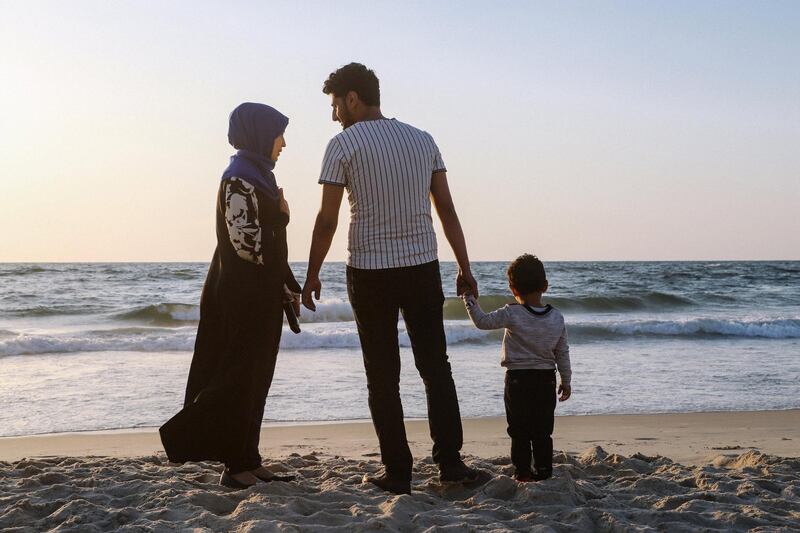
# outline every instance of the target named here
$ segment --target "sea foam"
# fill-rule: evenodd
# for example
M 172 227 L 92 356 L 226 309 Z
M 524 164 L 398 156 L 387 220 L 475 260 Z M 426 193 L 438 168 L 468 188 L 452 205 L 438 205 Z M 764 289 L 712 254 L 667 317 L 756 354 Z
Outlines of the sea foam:
M 692 318 L 683 320 L 649 320 L 579 323 L 572 329 L 584 337 L 598 337 L 657 336 L 706 337 L 711 336 L 787 339 L 800 338 L 800 319 L 792 318 L 763 320 L 759 319 L 743 320 L 733 320 L 702 318 Z
M 55 334 L 39 334 L 4 331 L 0 335 L 0 356 L 82 352 L 113 351 L 151 352 L 166 351 L 189 351 L 193 349 L 196 326 L 177 327 L 134 327 Z M 788 339 L 800 338 L 800 319 L 788 318 L 765 320 L 731 320 L 695 318 L 683 320 L 582 321 L 568 322 L 569 341 L 574 345 L 587 342 L 638 337 L 681 337 L 699 340 L 722 337 Z M 281 342 L 281 349 L 359 348 L 360 344 L 355 322 L 333 322 L 305 323 L 301 334 L 293 335 L 285 326 Z M 447 320 L 444 325 L 448 344 L 455 345 L 468 342 L 492 345 L 498 350 L 503 333 L 502 329 L 490 331 L 480 330 L 467 321 Z M 404 322 L 399 320 L 399 346 L 407 347 L 411 345 Z

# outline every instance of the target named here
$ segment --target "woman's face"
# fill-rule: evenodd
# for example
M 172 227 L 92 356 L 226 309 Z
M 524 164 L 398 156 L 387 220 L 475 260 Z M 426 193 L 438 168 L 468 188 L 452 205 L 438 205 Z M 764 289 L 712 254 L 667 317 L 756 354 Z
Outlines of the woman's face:
M 271 160 L 275 163 L 278 159 L 282 150 L 286 145 L 285 139 L 283 134 L 282 134 L 276 138 L 272 149 Z

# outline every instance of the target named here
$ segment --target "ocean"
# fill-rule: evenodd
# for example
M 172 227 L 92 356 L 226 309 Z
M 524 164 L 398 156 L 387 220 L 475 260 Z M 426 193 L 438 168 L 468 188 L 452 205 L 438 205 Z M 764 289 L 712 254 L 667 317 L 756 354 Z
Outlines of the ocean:
M 567 319 L 573 369 L 573 398 L 557 406 L 557 414 L 639 413 L 781 409 L 800 408 L 800 261 L 776 262 L 546 262 L 550 287 L 545 300 L 561 310 Z M 13 264 L 0 264 L 0 436 L 159 426 L 181 408 L 199 314 L 198 302 L 207 267 L 206 263 Z M 284 328 L 278 363 L 265 414 L 265 423 L 369 419 L 365 381 L 358 338 L 345 288 L 345 266 L 341 263 L 327 263 L 322 271 L 323 293 L 316 314 L 304 309 L 299 336 Z M 471 325 L 455 292 L 455 263 L 442 263 L 448 349 L 464 418 L 503 415 L 503 369 L 498 365 L 502 331 L 482 332 Z M 489 311 L 512 301 L 505 277 L 506 262 L 477 262 L 472 267 L 480 285 L 482 308 Z M 426 416 L 425 396 L 401 320 L 402 394 L 406 418 Z M 304 279 L 305 263 L 291 264 L 299 280 Z

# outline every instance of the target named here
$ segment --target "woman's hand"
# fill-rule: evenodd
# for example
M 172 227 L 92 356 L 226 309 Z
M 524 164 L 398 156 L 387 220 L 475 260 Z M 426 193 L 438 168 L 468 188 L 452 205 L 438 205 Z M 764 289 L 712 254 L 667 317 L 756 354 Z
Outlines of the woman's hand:
M 288 216 L 290 216 L 290 211 L 288 203 L 284 197 L 283 188 L 278 188 L 279 196 L 279 208 L 280 212 L 284 213 Z
M 284 302 L 286 303 L 291 302 L 295 312 L 295 314 L 299 319 L 300 315 L 300 294 L 295 292 L 288 288 L 288 286 L 284 283 Z

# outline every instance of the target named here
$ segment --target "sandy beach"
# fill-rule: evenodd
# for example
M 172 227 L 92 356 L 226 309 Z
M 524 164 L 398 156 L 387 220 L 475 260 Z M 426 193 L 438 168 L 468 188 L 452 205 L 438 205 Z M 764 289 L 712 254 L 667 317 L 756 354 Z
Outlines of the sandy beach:
M 408 435 L 415 455 L 414 490 L 410 496 L 392 496 L 362 482 L 363 475 L 381 470 L 372 425 L 365 422 L 269 426 L 262 433 L 262 453 L 274 470 L 297 472 L 296 482 L 262 484 L 239 492 L 217 486 L 220 464 L 196 463 L 178 466 L 167 463 L 154 429 L 0 438 L 0 530 L 123 531 L 193 529 L 200 531 L 288 531 L 333 530 L 438 531 L 586 531 L 643 530 L 797 531 L 800 518 L 800 410 L 777 411 L 557 417 L 555 435 L 555 478 L 539 483 L 520 484 L 512 480 L 503 418 L 464 419 L 466 459 L 483 473 L 473 486 L 441 486 L 436 479 L 437 468 L 431 463 L 426 420 L 407 421 Z

